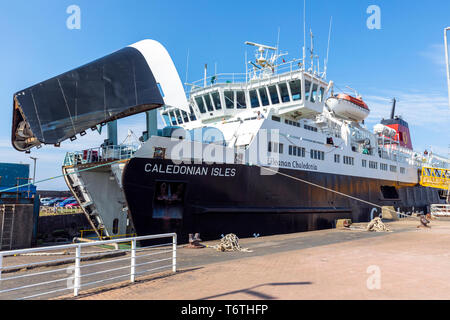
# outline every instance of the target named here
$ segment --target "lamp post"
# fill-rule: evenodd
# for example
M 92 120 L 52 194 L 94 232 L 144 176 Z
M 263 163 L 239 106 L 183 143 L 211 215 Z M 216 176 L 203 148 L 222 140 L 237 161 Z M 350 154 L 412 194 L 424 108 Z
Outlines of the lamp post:
M 449 61 L 448 44 L 447 35 L 447 31 L 449 31 L 450 29 L 450 27 L 448 27 L 444 29 L 444 33 L 445 51 L 446 62 L 447 72 L 447 78 L 448 88 L 449 104 L 449 108 L 450 106 L 450 76 Z
M 35 185 L 35 181 L 36 169 L 36 162 L 38 159 L 39 158 L 31 157 L 29 158 L 33 160 L 34 160 L 34 166 L 33 181 L 33 185 Z

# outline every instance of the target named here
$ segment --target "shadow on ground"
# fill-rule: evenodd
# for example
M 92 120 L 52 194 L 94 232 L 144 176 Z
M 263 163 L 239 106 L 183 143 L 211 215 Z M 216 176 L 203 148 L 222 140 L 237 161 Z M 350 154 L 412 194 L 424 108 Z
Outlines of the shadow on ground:
M 267 283 L 244 289 L 232 291 L 212 296 L 205 297 L 200 299 L 200 300 L 204 300 L 215 299 L 230 295 L 242 293 L 244 293 L 259 299 L 265 299 L 270 300 L 277 299 L 277 297 L 275 297 L 256 291 L 255 290 L 255 289 L 268 286 L 289 286 L 306 285 L 310 285 L 313 283 L 308 281 L 306 282 L 297 282 L 275 283 Z

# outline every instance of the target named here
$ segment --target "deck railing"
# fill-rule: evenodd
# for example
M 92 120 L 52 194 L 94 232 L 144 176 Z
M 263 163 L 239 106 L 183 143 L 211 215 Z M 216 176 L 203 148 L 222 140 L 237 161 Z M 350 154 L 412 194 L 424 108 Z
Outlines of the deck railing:
M 109 146 L 93 148 L 81 151 L 67 153 L 64 162 L 64 166 L 68 166 L 101 162 L 105 162 L 109 161 L 130 159 L 139 148 L 137 145 L 120 145 L 116 146 Z

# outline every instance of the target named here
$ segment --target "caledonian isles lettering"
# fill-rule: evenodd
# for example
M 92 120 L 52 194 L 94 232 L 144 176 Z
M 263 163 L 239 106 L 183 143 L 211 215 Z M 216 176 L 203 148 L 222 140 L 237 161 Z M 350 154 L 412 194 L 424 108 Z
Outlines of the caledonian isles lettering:
M 205 176 L 230 177 L 236 177 L 236 169 L 232 168 L 205 167 L 190 165 L 186 165 L 152 164 L 149 163 L 145 165 L 145 172 L 150 173 L 175 174 L 199 176 Z

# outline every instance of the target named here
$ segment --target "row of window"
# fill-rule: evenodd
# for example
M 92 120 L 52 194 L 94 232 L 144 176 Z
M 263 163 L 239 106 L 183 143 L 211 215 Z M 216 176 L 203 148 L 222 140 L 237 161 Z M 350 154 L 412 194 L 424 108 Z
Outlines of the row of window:
M 306 130 L 312 131 L 314 132 L 318 132 L 318 129 L 315 127 L 310 126 L 305 124 L 304 127 Z
M 297 121 L 293 121 L 288 119 L 285 119 L 285 124 L 301 128 L 302 127 L 301 123 Z M 318 132 L 318 128 L 305 124 L 303 125 L 304 129 L 315 132 Z M 274 121 L 281 122 L 281 118 L 277 116 L 272 116 L 272 120 Z
M 178 125 L 192 121 L 196 121 L 197 119 L 195 115 L 191 106 L 190 107 L 190 111 L 189 115 L 187 112 L 178 109 L 173 111 L 162 113 L 163 118 L 165 122 L 168 126 L 171 125 L 175 126 Z
M 345 156 L 343 158 L 343 163 L 349 165 L 354 165 L 354 158 Z M 373 169 L 377 169 L 378 167 L 378 163 L 373 161 L 369 161 L 369 168 Z M 383 163 L 380 164 L 380 169 L 384 171 L 388 171 L 388 165 Z M 334 155 L 334 161 L 337 163 L 341 162 L 340 161 L 340 157 L 339 153 Z M 392 172 L 397 172 L 397 166 L 391 165 L 390 164 L 389 169 Z M 367 161 L 366 159 L 362 159 L 362 167 L 366 168 L 367 166 Z M 404 167 L 400 167 L 400 171 L 401 175 L 406 173 L 406 169 Z
M 302 99 L 301 80 L 292 80 L 294 81 L 284 82 L 270 86 L 251 90 L 249 92 L 249 101 L 251 108 L 255 108 L 263 106 L 274 105 L 281 103 L 285 103 L 293 101 L 297 101 Z M 195 98 L 195 102 L 198 108 L 201 113 L 211 112 L 219 110 L 222 110 L 222 106 L 219 91 L 215 91 Z M 247 102 L 244 90 L 224 90 L 224 97 L 225 107 L 228 109 L 243 109 L 247 108 Z M 317 84 L 312 84 L 307 79 L 305 82 L 305 99 L 312 102 L 322 102 L 324 98 L 325 88 L 321 87 Z
M 304 148 L 290 145 L 289 148 L 289 155 L 297 156 L 299 157 L 303 157 L 303 159 L 306 155 L 306 149 Z
M 285 124 L 286 124 L 297 127 L 301 127 L 301 124 L 299 122 L 286 119 L 285 120 Z
M 325 153 L 322 151 L 315 150 L 311 149 L 310 153 L 311 157 L 311 159 L 324 160 L 325 160 Z
M 295 146 L 289 145 L 288 153 L 293 156 L 304 157 L 306 156 L 306 149 L 302 147 Z M 284 144 L 279 143 L 269 142 L 268 147 L 268 152 L 279 153 L 283 153 Z M 310 154 L 311 159 L 325 160 L 325 152 L 317 150 L 311 149 Z M 354 157 L 343 156 L 343 164 L 355 166 Z M 369 161 L 369 168 L 374 169 L 378 169 L 378 163 L 373 161 Z M 380 169 L 384 171 L 388 171 L 388 165 L 380 162 Z M 340 163 L 340 154 L 334 154 L 334 163 Z M 393 165 L 390 165 L 389 168 L 391 172 L 397 172 L 397 167 Z M 367 160 L 362 159 L 362 167 L 367 167 Z M 404 174 L 406 173 L 406 169 L 400 166 L 400 173 Z
M 354 165 L 354 159 L 353 157 L 343 156 L 343 163 L 347 165 Z

